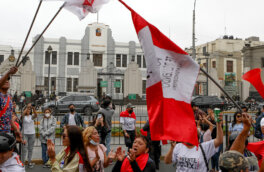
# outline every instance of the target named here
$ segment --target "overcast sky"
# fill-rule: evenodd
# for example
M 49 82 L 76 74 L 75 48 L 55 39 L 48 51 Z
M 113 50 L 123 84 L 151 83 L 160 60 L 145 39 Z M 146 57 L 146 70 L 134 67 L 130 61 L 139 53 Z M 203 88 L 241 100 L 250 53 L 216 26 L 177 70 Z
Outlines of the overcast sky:
M 263 10 L 264 4 L 264 0 L 197 0 L 196 9 L 196 29 L 197 45 L 217 39 L 225 34 L 244 39 L 250 36 L 259 36 L 262 41 L 264 41 L 264 14 Z M 194 0 L 123 0 L 149 22 L 155 26 L 182 48 L 189 47 L 192 45 L 192 13 Z M 0 45 L 10 45 L 14 47 L 21 47 L 39 2 L 39 0 L 0 0 L 0 14 L 1 24 L 0 29 Z M 114 40 L 120 42 L 127 42 L 133 40 L 138 42 L 137 36 L 132 23 L 130 12 L 117 0 L 112 0 L 101 9 L 99 15 L 99 22 L 109 25 L 112 30 Z M 89 23 L 96 22 L 96 14 L 89 14 L 86 18 L 81 21 L 74 15 L 64 8 L 44 35 L 44 37 L 57 38 L 64 36 L 69 39 L 76 39 L 80 40 L 83 36 L 86 27 Z M 41 32 L 59 8 L 62 2 L 49 2 L 43 2 L 38 15 L 27 44 L 27 48 L 31 45 L 32 37 Z

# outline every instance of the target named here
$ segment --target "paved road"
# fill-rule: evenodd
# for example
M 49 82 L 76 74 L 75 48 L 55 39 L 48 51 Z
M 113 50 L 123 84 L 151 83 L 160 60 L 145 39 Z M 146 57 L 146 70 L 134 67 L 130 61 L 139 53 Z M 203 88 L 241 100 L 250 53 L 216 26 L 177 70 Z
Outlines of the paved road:
M 160 164 L 160 170 L 156 170 L 159 172 L 174 172 L 177 170 L 171 165 L 173 164 L 168 165 L 166 164 L 162 161 Z M 26 172 L 50 172 L 50 170 L 46 168 L 42 168 L 42 165 L 37 165 L 32 169 L 30 169 L 26 168 Z M 115 164 L 111 165 L 105 169 L 105 172 L 111 172 L 114 165 Z

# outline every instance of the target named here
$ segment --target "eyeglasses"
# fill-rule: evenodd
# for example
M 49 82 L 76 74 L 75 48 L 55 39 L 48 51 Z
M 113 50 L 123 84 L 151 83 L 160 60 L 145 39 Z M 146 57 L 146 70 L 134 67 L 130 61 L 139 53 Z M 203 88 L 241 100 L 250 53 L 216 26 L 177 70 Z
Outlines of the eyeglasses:
M 7 79 L 9 81 L 11 79 L 10 75 Z
M 235 116 L 238 118 L 239 118 L 243 117 L 240 115 Z

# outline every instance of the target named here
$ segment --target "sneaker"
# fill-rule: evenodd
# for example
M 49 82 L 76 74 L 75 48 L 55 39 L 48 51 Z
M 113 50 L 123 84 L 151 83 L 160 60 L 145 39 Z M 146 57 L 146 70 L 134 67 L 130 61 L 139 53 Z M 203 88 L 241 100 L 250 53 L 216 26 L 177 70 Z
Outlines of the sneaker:
M 36 163 L 29 163 L 28 166 L 29 168 L 33 168 L 35 164 Z

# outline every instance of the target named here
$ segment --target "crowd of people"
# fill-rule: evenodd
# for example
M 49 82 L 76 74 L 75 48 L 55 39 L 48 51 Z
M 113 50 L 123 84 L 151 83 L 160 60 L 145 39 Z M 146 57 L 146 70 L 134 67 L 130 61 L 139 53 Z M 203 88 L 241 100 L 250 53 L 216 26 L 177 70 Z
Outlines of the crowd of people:
M 115 106 L 110 96 L 106 96 L 100 104 L 101 108 L 86 127 L 82 116 L 76 112 L 73 104 L 68 105 L 69 113 L 65 114 L 60 122 L 62 141 L 63 147 L 59 152 L 55 153 L 55 140 L 57 120 L 53 115 L 51 109 L 47 108 L 40 117 L 40 121 L 38 131 L 41 144 L 43 165 L 44 168 L 49 168 L 53 171 L 90 172 L 102 172 L 111 164 L 113 164 L 112 172 L 154 172 L 159 169 L 161 153 L 161 141 L 151 140 L 149 121 L 146 122 L 140 133 L 137 132 L 135 107 L 131 103 L 127 103 L 126 110 L 120 113 L 120 123 L 122 128 L 126 150 L 119 146 L 116 150 L 111 150 L 111 141 L 112 119 L 115 112 Z M 212 107 L 209 107 L 205 113 L 194 104 L 192 104 L 194 114 L 194 118 L 197 126 L 197 136 L 199 141 L 199 145 L 194 145 L 187 142 L 179 142 L 171 141 L 169 149 L 164 158 L 164 162 L 169 165 L 171 162 L 177 171 L 190 172 L 198 171 L 202 172 L 211 171 L 233 172 L 250 171 L 264 171 L 264 145 L 263 141 L 252 143 L 248 143 L 248 138 L 251 134 L 250 129 L 254 126 L 259 139 L 263 139 L 264 133 L 264 106 L 261 114 L 253 121 L 246 108 L 242 108 L 242 110 L 235 113 L 234 118 L 228 127 L 223 125 L 223 113 L 217 114 Z M 27 162 L 28 168 L 34 168 L 34 164 L 32 161 L 32 156 L 36 137 L 35 120 L 38 116 L 35 107 L 28 103 L 19 118 L 15 111 L 16 103 L 12 101 L 12 97 L 8 93 L 10 77 L 17 72 L 18 68 L 12 67 L 0 80 L 0 171 L 26 171 L 23 162 Z M 228 130 L 228 146 L 223 151 L 223 143 L 224 137 L 223 130 Z M 20 143 L 22 152 L 20 152 L 17 143 Z

